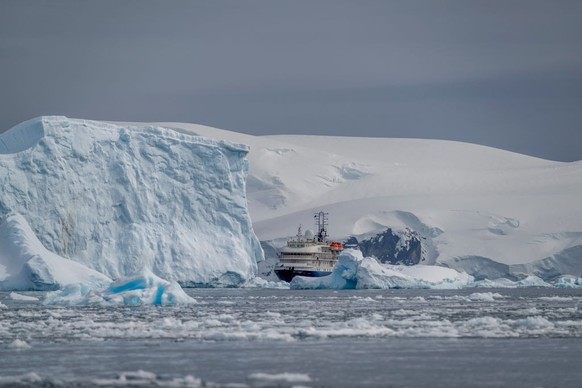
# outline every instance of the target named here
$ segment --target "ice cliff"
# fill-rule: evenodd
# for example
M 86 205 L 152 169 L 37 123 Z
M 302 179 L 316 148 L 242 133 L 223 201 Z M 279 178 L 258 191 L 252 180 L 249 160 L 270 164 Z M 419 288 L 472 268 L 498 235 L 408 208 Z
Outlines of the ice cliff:
M 81 263 L 114 279 L 148 268 L 161 277 L 188 286 L 202 285 L 237 286 L 255 276 L 257 265 L 264 255 L 253 230 L 247 208 L 245 189 L 248 167 L 246 146 L 225 141 L 184 134 L 170 129 L 145 125 L 119 125 L 60 117 L 42 117 L 25 122 L 0 135 L 0 217 L 16 213 L 22 215 L 45 248 L 59 256 Z M 0 254 L 7 250 L 2 244 Z

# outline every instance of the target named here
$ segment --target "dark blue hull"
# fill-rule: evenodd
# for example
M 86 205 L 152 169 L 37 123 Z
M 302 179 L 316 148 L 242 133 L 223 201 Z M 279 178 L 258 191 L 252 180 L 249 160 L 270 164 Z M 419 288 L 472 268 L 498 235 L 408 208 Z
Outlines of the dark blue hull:
M 331 271 L 327 271 L 305 270 L 296 270 L 292 268 L 290 269 L 274 269 L 275 273 L 279 279 L 286 282 L 290 282 L 295 276 L 318 277 L 322 277 L 331 274 Z

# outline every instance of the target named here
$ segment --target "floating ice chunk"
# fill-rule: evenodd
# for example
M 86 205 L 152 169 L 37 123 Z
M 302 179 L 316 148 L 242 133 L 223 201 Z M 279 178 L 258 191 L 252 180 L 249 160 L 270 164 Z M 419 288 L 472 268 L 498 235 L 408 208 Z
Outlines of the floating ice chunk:
M 188 387 L 195 388 L 221 386 L 210 382 L 205 382 L 199 379 L 189 375 L 182 378 L 179 377 L 170 379 L 164 379 L 154 373 L 142 370 L 126 372 L 121 373 L 114 379 L 96 379 L 91 382 L 98 386 L 157 386 L 180 387 Z
M 518 287 L 516 282 L 505 278 L 499 278 L 497 279 L 485 279 L 474 282 L 471 286 L 477 288 L 516 288 Z
M 149 269 L 144 269 L 141 273 L 125 278 L 119 280 L 111 284 L 109 288 L 103 293 L 103 298 L 108 301 L 125 304 L 144 304 L 167 305 L 182 303 L 192 303 L 196 301 L 187 295 L 177 282 L 164 280 L 154 274 Z
M 7 308 L 7 306 L 1 302 L 0 303 L 0 309 Z
M 26 350 L 31 348 L 31 344 L 30 346 L 26 341 L 18 339 L 15 339 L 15 340 L 7 346 L 10 348 L 16 350 Z
M 62 290 L 48 293 L 45 299 L 45 304 L 62 304 L 69 305 L 102 304 L 143 305 L 169 305 L 195 303 L 196 301 L 187 295 L 177 282 L 173 281 L 168 281 L 160 278 L 147 269 L 143 269 L 142 271 L 131 276 L 120 279 L 112 283 L 107 288 L 99 290 L 92 289 L 83 285 L 71 285 Z
M 282 281 L 272 281 L 264 279 L 260 277 L 255 277 L 250 280 L 241 287 L 246 288 L 255 288 L 278 289 L 289 289 L 289 283 Z
M 494 302 L 496 298 L 503 298 L 503 296 L 498 293 L 487 292 L 483 293 L 472 293 L 468 298 L 473 301 L 481 301 Z
M 540 278 L 534 275 L 530 275 L 524 279 L 517 281 L 513 281 L 505 278 L 493 279 L 495 280 L 486 279 L 474 282 L 469 286 L 477 288 L 517 288 L 540 287 L 552 287 L 552 285 L 546 282 Z
M 348 254 L 345 250 L 344 253 L 340 256 L 331 274 L 323 277 L 316 278 L 312 278 L 297 276 L 294 277 L 290 284 L 291 289 L 355 289 L 357 285 L 357 280 L 356 276 L 357 268 L 364 259 L 360 251 L 354 251 Z
M 275 374 L 261 373 L 254 373 L 249 375 L 248 379 L 252 384 L 253 386 L 260 387 L 271 387 L 275 386 L 278 387 L 291 386 L 295 384 L 302 383 L 308 383 L 313 381 L 307 374 L 297 373 L 290 373 L 286 372 L 284 373 Z
M 9 295 L 9 296 L 12 300 L 23 301 L 37 301 L 40 300 L 36 297 L 19 294 L 15 292 L 11 292 Z
M 517 328 L 523 328 L 529 330 L 539 330 L 550 329 L 554 327 L 554 324 L 543 317 L 539 316 L 532 317 L 528 317 L 517 321 L 513 324 Z
M 410 266 L 387 265 L 378 263 L 375 259 L 363 256 L 359 250 L 347 249 L 342 252 L 332 273 L 328 276 L 317 278 L 311 278 L 296 276 L 291 283 L 291 289 L 374 289 L 409 288 L 459 289 L 466 286 L 474 280 L 472 276 L 448 268 L 422 265 Z
M 546 282 L 540 278 L 534 275 L 529 275 L 524 279 L 517 281 L 516 284 L 520 287 L 552 287 L 552 285 Z
M 131 372 L 122 372 L 119 376 L 119 380 L 122 381 L 142 381 L 144 382 L 149 381 L 153 381 L 157 379 L 157 375 L 154 373 L 142 370 L 137 370 L 139 371 Z
M 0 385 L 5 386 L 10 386 L 8 385 L 19 387 L 32 386 L 37 385 L 43 381 L 41 377 L 36 373 L 30 372 L 25 374 L 17 376 L 0 376 Z
M 563 275 L 556 280 L 554 284 L 556 288 L 578 288 L 582 287 L 582 277 L 578 277 L 570 275 Z

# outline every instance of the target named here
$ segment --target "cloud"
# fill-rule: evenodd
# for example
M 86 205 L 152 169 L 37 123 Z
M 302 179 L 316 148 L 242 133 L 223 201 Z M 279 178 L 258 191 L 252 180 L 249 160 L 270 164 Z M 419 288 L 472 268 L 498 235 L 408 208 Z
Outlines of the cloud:
M 171 1 L 108 1 L 92 2 L 62 1 L 47 3 L 26 0 L 0 3 L 0 73 L 7 75 L 0 91 L 0 128 L 6 128 L 38 114 L 65 114 L 81 117 L 124 120 L 164 120 L 201 122 L 252 133 L 304 132 L 450 138 L 493 145 L 552 158 L 582 158 L 582 154 L 563 153 L 572 140 L 564 138 L 560 144 L 544 141 L 552 131 L 565 135 L 581 125 L 582 119 L 573 106 L 580 106 L 580 79 L 573 76 L 582 72 L 582 26 L 577 17 L 582 13 L 582 2 L 506 1 L 471 2 L 457 1 L 296 1 L 284 2 L 258 1 Z M 518 142 L 526 129 L 539 143 Z

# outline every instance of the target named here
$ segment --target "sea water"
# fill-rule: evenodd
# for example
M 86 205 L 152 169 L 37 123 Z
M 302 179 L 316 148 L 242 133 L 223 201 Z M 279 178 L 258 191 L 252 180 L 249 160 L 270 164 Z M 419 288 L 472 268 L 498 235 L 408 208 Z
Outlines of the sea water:
M 0 362 L 0 384 L 15 386 L 237 386 L 263 387 L 442 386 L 579 386 L 582 379 L 582 289 L 530 289 L 392 290 L 302 291 L 258 289 L 186 289 L 187 293 L 197 300 L 197 304 L 168 307 L 144 306 L 48 306 L 43 304 L 44 292 L 0 293 Z M 32 296 L 39 300 L 27 300 L 19 295 Z

